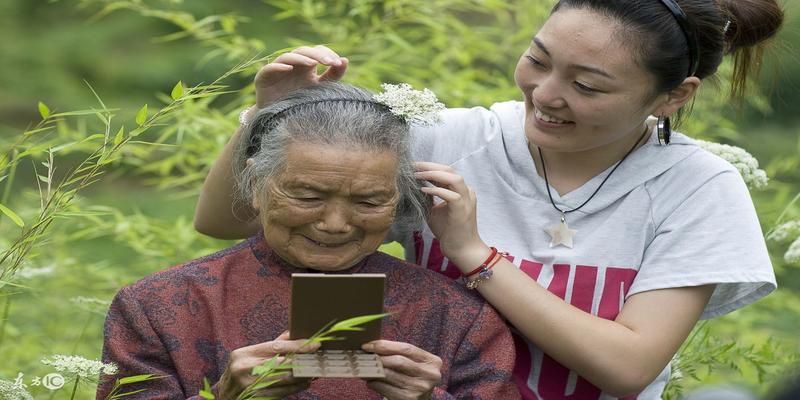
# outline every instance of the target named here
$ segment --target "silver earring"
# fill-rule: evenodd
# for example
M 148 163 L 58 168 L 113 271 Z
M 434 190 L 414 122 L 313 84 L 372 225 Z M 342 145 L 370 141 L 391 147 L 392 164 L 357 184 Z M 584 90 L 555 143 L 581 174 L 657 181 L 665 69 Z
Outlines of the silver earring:
M 671 138 L 672 131 L 671 130 L 670 119 L 666 116 L 658 116 L 657 128 L 659 144 L 669 145 Z

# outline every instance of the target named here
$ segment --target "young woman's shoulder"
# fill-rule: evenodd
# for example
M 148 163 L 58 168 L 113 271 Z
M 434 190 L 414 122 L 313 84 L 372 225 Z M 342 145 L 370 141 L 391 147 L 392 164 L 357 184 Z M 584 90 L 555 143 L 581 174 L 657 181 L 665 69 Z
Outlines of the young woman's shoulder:
M 701 189 L 711 186 L 721 186 L 722 191 L 740 194 L 747 194 L 747 187 L 738 169 L 728 161 L 719 156 L 704 149 L 701 142 L 690 138 L 681 134 L 677 134 L 673 143 L 665 147 L 663 151 L 668 152 L 673 150 L 671 147 L 677 147 L 673 151 L 679 151 L 683 153 L 679 160 L 675 162 L 658 177 L 649 182 L 648 189 L 653 197 L 661 195 L 667 195 L 673 198 L 680 197 L 689 197 L 693 193 Z M 751 201 L 747 195 L 747 201 Z
M 449 108 L 442 112 L 440 122 L 430 126 L 412 126 L 412 150 L 414 159 L 422 161 L 430 161 L 445 164 L 451 164 L 470 154 L 485 148 L 491 141 L 501 136 L 505 130 L 521 130 L 524 116 L 524 108 L 521 102 L 515 101 L 496 103 L 489 108 L 480 106 L 468 108 Z

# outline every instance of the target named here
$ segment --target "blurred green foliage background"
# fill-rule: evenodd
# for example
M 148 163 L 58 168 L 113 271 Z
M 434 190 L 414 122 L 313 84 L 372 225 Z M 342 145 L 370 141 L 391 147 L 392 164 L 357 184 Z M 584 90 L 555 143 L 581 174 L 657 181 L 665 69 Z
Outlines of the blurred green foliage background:
M 236 126 L 238 111 L 253 102 L 252 78 L 266 55 L 294 45 L 325 43 L 352 60 L 346 81 L 376 89 L 381 82 L 405 82 L 432 89 L 450 106 L 489 105 L 496 101 L 521 98 L 511 76 L 517 59 L 553 3 L 549 0 L 385 0 L 323 1 L 283 0 L 124 0 L 6 0 L 0 3 L 0 66 L 0 202 L 22 219 L 23 229 L 6 215 L 0 215 L 0 379 L 13 380 L 23 373 L 25 383 L 51 372 L 39 359 L 52 354 L 75 354 L 94 359 L 100 356 L 105 305 L 120 288 L 152 272 L 231 245 L 196 234 L 191 223 L 197 193 L 208 168 Z M 800 64 L 794 43 L 800 43 L 800 4 L 787 2 L 787 22 L 766 62 L 760 83 L 741 105 L 730 104 L 724 87 L 730 66 L 724 65 L 718 85 L 707 84 L 683 130 L 695 137 L 741 146 L 757 157 L 772 179 L 768 189 L 752 193 L 766 234 L 783 222 L 800 219 L 800 116 L 795 109 L 800 102 Z M 765 396 L 786 376 L 796 374 L 800 342 L 800 268 L 784 259 L 788 243 L 769 243 L 781 289 L 755 305 L 700 326 L 680 354 L 668 397 L 676 399 L 680 392 L 713 382 L 737 383 Z M 29 389 L 37 397 L 66 398 L 65 389 L 54 393 L 32 385 Z M 95 387 L 89 382 L 79 386 L 78 398 L 91 398 Z M 95 166 L 96 175 L 68 183 L 87 166 Z M 144 104 L 148 104 L 147 120 L 136 118 Z M 204 87 L 226 74 L 221 87 Z M 182 93 L 172 90 L 180 80 Z M 398 255 L 397 246 L 385 248 Z

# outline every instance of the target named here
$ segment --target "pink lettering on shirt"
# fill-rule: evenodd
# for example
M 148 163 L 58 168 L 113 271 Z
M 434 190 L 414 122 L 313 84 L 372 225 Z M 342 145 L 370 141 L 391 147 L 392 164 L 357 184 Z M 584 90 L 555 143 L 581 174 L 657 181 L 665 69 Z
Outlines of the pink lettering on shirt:
M 613 320 L 619 313 L 625 298 L 638 271 L 636 269 L 620 267 L 608 267 L 604 269 L 590 265 L 554 264 L 552 268 L 552 277 L 548 283 L 547 290 L 584 312 L 593 313 L 593 307 L 596 306 L 596 315 L 605 319 Z M 583 378 L 575 374 L 516 333 L 514 337 L 517 360 L 513 373 L 515 380 L 523 398 L 531 400 L 557 400 L 600 399 L 601 390 Z M 436 239 L 431 241 L 427 259 L 423 265 L 423 255 L 427 242 L 420 233 L 414 233 L 414 244 L 417 263 L 454 279 L 461 276 L 457 267 L 445 258 Z M 520 259 L 519 269 L 538 282 L 546 265 L 532 260 Z M 630 396 L 622 400 L 636 400 L 636 396 Z M 513 262 L 514 257 L 510 255 L 506 257 Z M 602 281 L 602 285 L 598 287 L 598 281 Z M 587 337 L 587 341 L 591 341 L 591 337 Z

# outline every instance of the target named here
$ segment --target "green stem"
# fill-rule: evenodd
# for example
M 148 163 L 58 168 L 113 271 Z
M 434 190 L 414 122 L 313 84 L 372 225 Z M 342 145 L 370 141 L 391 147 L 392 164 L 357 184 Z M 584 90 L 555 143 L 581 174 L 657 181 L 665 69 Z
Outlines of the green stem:
M 19 151 L 15 149 L 13 152 L 10 162 L 11 162 L 10 169 L 7 175 L 7 178 L 2 197 L 1 201 L 4 205 L 8 200 L 9 199 L 14 180 L 16 170 L 17 166 L 16 158 Z
M 77 389 L 78 384 L 80 377 L 76 375 L 75 383 L 74 383 L 71 395 L 70 400 L 74 400 Z
M 19 151 L 15 149 L 12 156 L 10 161 L 11 163 L 7 177 L 3 193 L 2 198 L 0 198 L 0 203 L 7 205 L 8 201 L 14 181 L 17 165 L 16 158 Z M 0 219 L 0 224 L 2 221 Z
M 6 300 L 4 306 L 2 317 L 0 320 L 0 348 L 2 348 L 3 343 L 5 335 L 6 325 L 9 318 L 11 301 L 11 294 L 6 295 Z

